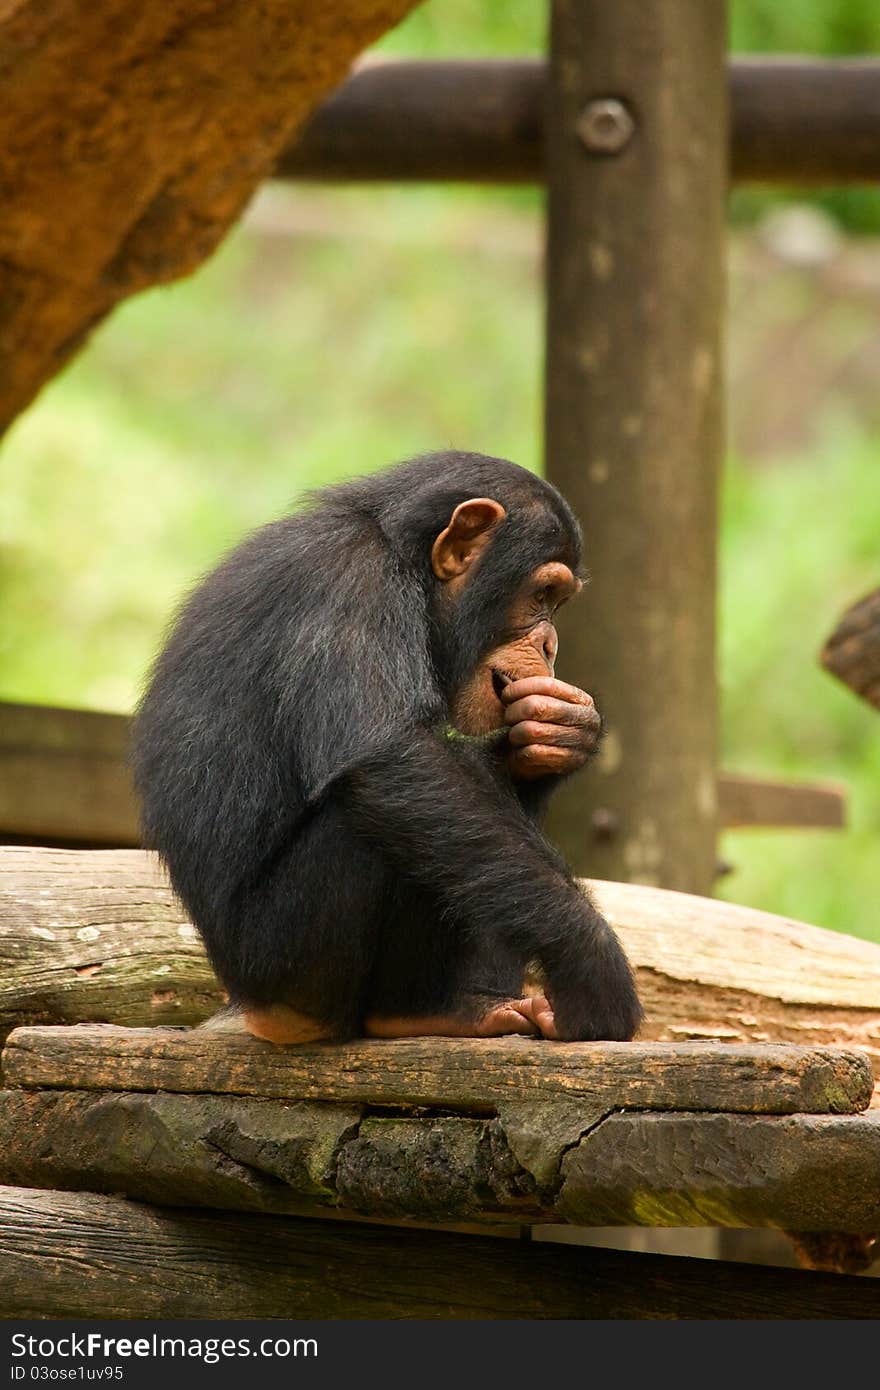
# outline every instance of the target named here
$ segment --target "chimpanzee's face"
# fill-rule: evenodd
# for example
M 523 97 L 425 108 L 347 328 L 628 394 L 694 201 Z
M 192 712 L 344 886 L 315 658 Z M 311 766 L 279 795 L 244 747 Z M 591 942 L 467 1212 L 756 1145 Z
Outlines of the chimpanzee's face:
M 486 654 L 454 699 L 451 712 L 454 724 L 462 733 L 473 735 L 485 734 L 503 726 L 505 709 L 500 694 L 508 684 L 534 676 L 553 676 L 558 647 L 555 615 L 558 608 L 582 588 L 582 583 L 565 563 L 554 561 L 542 565 L 532 572 L 514 600 L 508 616 L 507 633 L 502 643 Z

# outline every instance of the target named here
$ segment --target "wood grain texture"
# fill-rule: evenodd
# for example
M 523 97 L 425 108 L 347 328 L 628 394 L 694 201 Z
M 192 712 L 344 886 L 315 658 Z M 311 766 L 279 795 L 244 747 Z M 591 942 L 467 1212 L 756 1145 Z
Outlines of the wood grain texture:
M 374 1114 L 358 1106 L 199 1095 L 8 1090 L 0 1093 L 0 1182 L 36 1188 L 99 1192 L 167 1205 L 315 1216 L 344 1215 L 391 1221 L 493 1226 L 569 1222 L 582 1226 L 770 1226 L 805 1232 L 872 1234 L 880 1230 L 880 1115 L 768 1116 L 596 1112 L 585 1106 L 532 1103 L 526 1108 L 547 1137 L 540 1155 L 523 1142 L 523 1124 L 503 1106 L 498 1117 L 421 1113 Z
M 198 1023 L 218 1009 L 224 996 L 206 958 L 202 943 L 174 896 L 155 856 L 138 851 L 113 853 L 4 848 L 0 850 L 0 1038 L 20 1022 L 75 1022 L 87 1019 L 136 1025 Z
M 18 413 L 118 300 L 140 289 L 188 273 L 211 253 L 312 106 L 343 77 L 352 58 L 411 9 L 412 0 L 266 0 L 257 7 L 242 0 L 184 0 L 154 5 L 107 0 L 84 7 L 75 0 L 18 0 L 0 13 L 0 76 L 3 88 L 0 140 L 4 153 L 2 223 L 0 237 L 0 428 Z
M 880 588 L 854 605 L 844 614 L 822 650 L 820 659 L 823 666 L 876 708 L 880 709 Z
M 635 885 L 591 882 L 593 897 L 618 932 L 636 972 L 648 1017 L 641 1035 L 644 1040 L 824 1043 L 864 1047 L 880 1070 L 880 945 L 720 901 Z M 0 1039 L 12 1027 L 27 1023 L 110 1022 L 133 1025 L 199 1022 L 215 1010 L 221 995 L 200 942 L 175 899 L 154 856 L 142 851 L 77 851 L 0 847 Z
M 875 1281 L 800 1271 L 763 1269 L 713 1263 L 709 1278 L 705 1261 L 513 1242 L 419 1231 L 403 1233 L 376 1227 L 214 1213 L 171 1212 L 104 1196 L 44 1193 L 6 1186 L 0 1190 L 0 1263 L 4 1269 L 0 1305 L 6 1318 L 401 1318 L 438 1319 L 649 1318 L 872 1318 L 880 1315 L 880 1288 Z
M 874 1088 L 870 1064 L 864 1054 L 826 1048 L 762 1044 L 549 1043 L 525 1038 L 365 1040 L 352 1043 L 279 1047 L 242 1035 L 197 1030 L 126 1029 L 108 1025 L 78 1025 L 67 1028 L 20 1028 L 11 1033 L 1 1056 L 6 1085 L 17 1088 L 163 1091 L 262 1096 L 276 1099 L 360 1102 L 376 1105 L 423 1105 L 490 1111 L 505 1102 L 576 1100 L 600 1108 L 705 1110 L 750 1113 L 851 1113 L 867 1108 Z

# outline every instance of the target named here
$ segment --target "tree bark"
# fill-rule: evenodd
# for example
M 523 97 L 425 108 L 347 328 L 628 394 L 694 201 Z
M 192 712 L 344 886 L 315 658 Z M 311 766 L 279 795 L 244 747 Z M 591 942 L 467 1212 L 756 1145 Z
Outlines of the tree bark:
M 820 659 L 823 666 L 876 708 L 880 709 L 880 588 L 853 606 L 844 614 L 822 650 Z
M 85 7 L 74 0 L 19 0 L 0 17 L 0 55 L 3 218 L 0 233 L 0 430 L 11 422 L 120 298 L 188 273 L 213 251 L 308 112 L 344 75 L 354 56 L 404 16 L 414 0 L 264 0 L 258 7 L 241 0 L 185 0 L 174 5 L 105 0 Z

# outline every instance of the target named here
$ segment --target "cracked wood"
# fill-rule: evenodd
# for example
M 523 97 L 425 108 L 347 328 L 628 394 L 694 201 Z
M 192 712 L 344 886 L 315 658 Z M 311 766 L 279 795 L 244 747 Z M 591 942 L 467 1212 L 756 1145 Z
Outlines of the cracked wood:
M 880 1114 L 845 1116 L 621 1113 L 599 1114 L 567 1104 L 560 1122 L 551 1103 L 535 1107 L 548 1136 L 539 1163 L 522 1146 L 522 1126 L 517 1115 L 375 1114 L 361 1107 L 192 1095 L 0 1091 L 0 1182 L 36 1188 L 102 1192 L 162 1204 L 293 1215 L 366 1217 L 376 1220 L 499 1225 L 567 1222 L 583 1226 L 769 1226 L 798 1231 L 870 1235 L 880 1230 Z

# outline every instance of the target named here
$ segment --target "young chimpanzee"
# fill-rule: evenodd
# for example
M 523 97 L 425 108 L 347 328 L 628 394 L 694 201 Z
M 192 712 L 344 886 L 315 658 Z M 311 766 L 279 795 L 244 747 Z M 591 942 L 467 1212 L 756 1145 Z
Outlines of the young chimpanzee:
M 146 843 L 158 850 L 246 1030 L 280 1043 L 372 1036 L 533 1034 L 562 1039 L 629 1039 L 642 1018 L 630 969 L 617 939 L 537 828 L 537 815 L 556 779 L 580 767 L 596 745 L 600 721 L 589 695 L 554 678 L 556 608 L 579 589 L 580 534 L 571 510 L 556 490 L 510 461 L 451 451 L 418 458 L 374 476 L 322 490 L 297 514 L 262 528 L 235 550 L 189 599 L 159 660 L 136 722 L 134 758 Z M 538 966 L 546 994 L 523 998 L 526 969 Z

